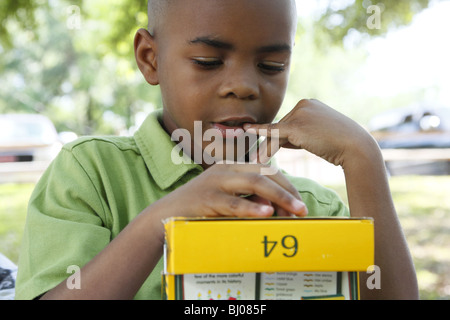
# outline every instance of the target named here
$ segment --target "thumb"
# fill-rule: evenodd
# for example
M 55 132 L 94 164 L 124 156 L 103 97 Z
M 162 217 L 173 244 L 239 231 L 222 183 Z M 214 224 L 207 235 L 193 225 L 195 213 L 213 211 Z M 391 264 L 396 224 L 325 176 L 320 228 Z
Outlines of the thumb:
M 244 124 L 243 129 L 247 132 L 252 134 L 256 134 L 260 136 L 269 137 L 275 136 L 279 138 L 280 136 L 279 132 L 278 123 L 270 123 L 268 124 Z

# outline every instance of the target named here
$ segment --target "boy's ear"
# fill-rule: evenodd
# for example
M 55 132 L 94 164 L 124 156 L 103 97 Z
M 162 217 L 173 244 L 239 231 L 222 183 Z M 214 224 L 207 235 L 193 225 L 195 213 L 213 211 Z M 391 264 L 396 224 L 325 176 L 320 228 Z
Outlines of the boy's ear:
M 153 37 L 147 30 L 143 29 L 139 29 L 135 36 L 134 43 L 135 57 L 139 68 L 148 83 L 152 85 L 158 85 L 159 83 L 157 71 L 156 50 L 156 45 Z

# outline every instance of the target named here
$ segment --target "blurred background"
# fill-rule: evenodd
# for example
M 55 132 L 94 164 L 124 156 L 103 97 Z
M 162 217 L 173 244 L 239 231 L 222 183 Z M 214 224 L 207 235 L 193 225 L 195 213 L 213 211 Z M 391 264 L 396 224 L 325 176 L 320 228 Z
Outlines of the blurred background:
M 450 0 L 319 0 L 315 1 L 297 0 L 299 16 L 298 32 L 293 56 L 290 85 L 279 118 L 285 114 L 302 98 L 317 98 L 360 123 L 377 138 L 384 154 L 394 200 L 416 267 L 422 299 L 450 299 L 450 137 L 450 19 Z M 137 28 L 146 26 L 146 0 L 50 0 L 0 0 L 0 252 L 16 263 L 26 215 L 27 202 L 35 183 L 63 144 L 84 135 L 131 135 L 148 113 L 161 106 L 159 88 L 148 86 L 134 62 L 133 39 Z M 291 174 L 312 178 L 336 190 L 346 199 L 346 193 L 342 170 L 303 151 L 281 150 L 277 155 L 278 164 Z

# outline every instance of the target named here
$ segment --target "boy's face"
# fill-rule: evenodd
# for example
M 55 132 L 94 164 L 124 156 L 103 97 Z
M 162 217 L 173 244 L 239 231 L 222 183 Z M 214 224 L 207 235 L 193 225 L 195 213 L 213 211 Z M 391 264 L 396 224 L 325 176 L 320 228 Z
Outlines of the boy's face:
M 156 27 L 153 37 L 156 60 L 155 72 L 162 92 L 164 110 L 163 120 L 166 130 L 171 133 L 178 128 L 187 129 L 194 138 L 194 121 L 201 121 L 203 132 L 209 129 L 215 129 L 226 135 L 225 129 L 229 129 L 228 137 L 240 134 L 243 123 L 267 123 L 272 122 L 281 105 L 287 85 L 291 52 L 294 41 L 296 27 L 295 8 L 290 0 L 197 0 L 183 1 L 178 0 L 169 5 L 161 26 Z M 203 142 L 204 149 L 210 142 Z

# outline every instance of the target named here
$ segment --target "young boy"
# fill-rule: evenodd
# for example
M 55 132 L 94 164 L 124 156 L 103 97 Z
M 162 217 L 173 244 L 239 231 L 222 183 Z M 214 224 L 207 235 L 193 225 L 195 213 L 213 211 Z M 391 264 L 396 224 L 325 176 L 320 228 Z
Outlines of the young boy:
M 271 124 L 281 105 L 287 85 L 289 66 L 296 28 L 296 12 L 294 0 L 149 0 L 149 30 L 138 30 L 135 40 L 135 52 L 138 65 L 147 82 L 153 85 L 161 85 L 163 110 L 150 115 L 133 138 L 84 138 L 65 147 L 38 184 L 31 198 L 17 280 L 17 299 L 70 299 L 160 299 L 161 254 L 164 240 L 163 219 L 174 216 L 195 217 L 211 216 L 268 217 L 276 210 L 279 215 L 313 216 L 348 215 L 348 211 L 334 193 L 306 179 L 289 177 L 277 172 L 270 175 L 261 174 L 264 164 L 219 164 L 174 162 L 172 150 L 175 144 L 169 137 L 178 129 L 195 136 L 194 121 L 200 121 L 202 133 L 211 130 L 220 134 L 231 148 L 243 131 L 270 135 L 277 128 L 280 147 L 305 149 L 344 169 L 351 215 L 355 217 L 373 217 L 375 221 L 376 243 L 375 263 L 381 269 L 381 289 L 368 290 L 364 274 L 361 282 L 362 298 L 418 298 L 415 273 L 390 195 L 382 157 L 375 141 L 356 123 L 316 100 L 302 100 L 278 124 Z M 69 277 L 80 280 L 78 287 L 65 280 Z M 210 142 L 204 140 L 199 148 L 206 150 Z M 82 268 L 72 276 L 73 266 Z M 248 194 L 255 195 L 250 198 L 240 197 Z

